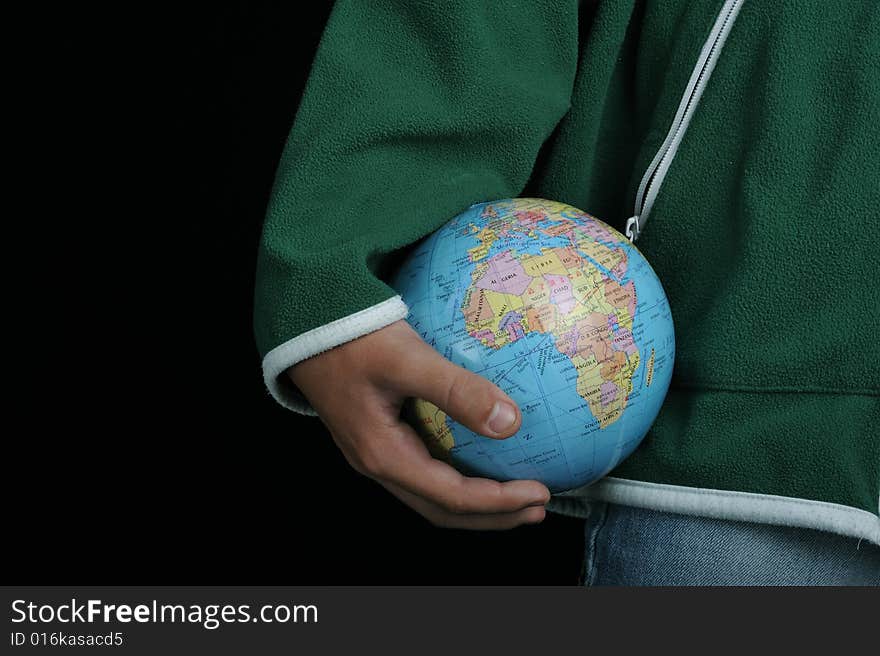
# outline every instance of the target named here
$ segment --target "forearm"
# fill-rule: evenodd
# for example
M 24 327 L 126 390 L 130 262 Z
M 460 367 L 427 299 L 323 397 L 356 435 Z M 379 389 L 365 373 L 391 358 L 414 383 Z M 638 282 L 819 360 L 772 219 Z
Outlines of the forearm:
M 427 235 L 470 204 L 487 199 L 519 195 L 528 179 L 537 153 L 567 109 L 577 60 L 577 4 L 527 3 L 515 8 L 501 2 L 496 9 L 477 2 L 438 3 L 434 6 L 404 2 L 369 3 L 341 2 L 336 6 L 327 27 L 279 169 L 261 241 L 255 295 L 255 332 L 262 357 L 313 330 L 319 339 L 300 341 L 286 356 L 301 359 L 357 336 L 357 331 L 401 318 L 406 309 L 390 300 L 396 293 L 383 282 L 387 255 Z

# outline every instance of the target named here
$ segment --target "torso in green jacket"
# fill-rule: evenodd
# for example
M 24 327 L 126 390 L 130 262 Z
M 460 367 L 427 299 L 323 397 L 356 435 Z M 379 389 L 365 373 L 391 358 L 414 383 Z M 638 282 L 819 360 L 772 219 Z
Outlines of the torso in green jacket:
M 855 518 L 880 536 L 880 527 L 864 517 L 877 514 L 880 489 L 880 344 L 877 340 L 880 179 L 880 4 L 873 2 L 782 1 L 745 3 L 663 185 L 638 245 L 662 279 L 673 311 L 677 342 L 675 375 L 664 407 L 643 446 L 611 476 L 684 489 L 719 490 L 823 502 L 821 513 L 837 504 L 864 512 Z M 622 229 L 633 208 L 638 182 L 666 135 L 697 57 L 721 6 L 721 1 L 608 2 L 591 7 L 570 3 L 499 3 L 443 3 L 432 9 L 407 3 L 340 3 L 331 18 L 285 154 L 264 232 L 257 285 L 255 328 L 263 355 L 290 339 L 394 295 L 384 283 L 386 256 L 430 232 L 471 203 L 508 196 L 540 196 L 573 204 Z M 344 282 L 325 266 L 332 250 L 349 268 Z M 785 503 L 753 518 L 785 523 Z M 707 506 L 726 498 L 715 492 Z M 719 516 L 750 516 L 721 510 Z

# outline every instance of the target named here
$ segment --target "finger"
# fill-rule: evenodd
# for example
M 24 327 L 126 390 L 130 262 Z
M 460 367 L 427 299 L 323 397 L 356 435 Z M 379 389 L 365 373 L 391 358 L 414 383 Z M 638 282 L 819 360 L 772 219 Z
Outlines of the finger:
M 397 347 L 401 351 L 386 370 L 386 382 L 402 395 L 422 398 L 437 406 L 453 419 L 479 434 L 498 439 L 512 436 L 521 425 L 521 414 L 519 408 L 502 390 L 485 378 L 452 363 L 423 341 L 415 332 L 411 330 L 411 336 L 398 342 Z
M 430 521 L 434 525 L 446 528 L 453 528 L 475 530 L 508 530 L 524 524 L 531 524 L 540 523 L 547 516 L 543 505 L 530 506 L 515 512 L 475 514 L 457 514 L 451 513 L 423 498 L 411 493 L 395 484 L 379 481 L 386 489 L 408 506 Z
M 548 503 L 551 494 L 546 486 L 536 480 L 519 480 L 500 482 L 484 478 L 466 477 L 446 463 L 432 457 L 413 429 L 401 422 L 395 427 L 388 427 L 381 436 L 369 441 L 369 448 L 374 453 L 368 456 L 369 460 L 380 463 L 374 477 L 384 482 L 390 482 L 455 514 L 515 512 L 531 505 Z M 359 456 L 365 456 L 361 449 Z

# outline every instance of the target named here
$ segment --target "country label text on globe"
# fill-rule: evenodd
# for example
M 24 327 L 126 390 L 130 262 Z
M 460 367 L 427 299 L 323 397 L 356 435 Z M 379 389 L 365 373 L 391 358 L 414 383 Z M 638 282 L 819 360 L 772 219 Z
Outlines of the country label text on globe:
M 657 416 L 670 384 L 675 352 L 673 324 L 667 298 L 655 273 L 636 247 L 609 225 L 569 205 L 541 199 L 511 199 L 473 205 L 414 248 L 392 283 L 410 309 L 407 321 L 424 339 L 448 359 L 494 382 L 520 406 L 523 426 L 509 439 L 495 440 L 474 433 L 425 400 L 414 399 L 407 411 L 434 456 L 445 459 L 466 474 L 503 480 L 538 479 L 555 493 L 589 484 L 608 473 L 637 447 Z

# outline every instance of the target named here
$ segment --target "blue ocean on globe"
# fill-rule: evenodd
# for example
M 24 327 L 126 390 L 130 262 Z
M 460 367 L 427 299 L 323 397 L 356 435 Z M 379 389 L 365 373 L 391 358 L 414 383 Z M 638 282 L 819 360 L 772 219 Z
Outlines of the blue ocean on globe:
M 434 456 L 444 459 L 465 474 L 502 480 L 537 479 L 556 493 L 590 484 L 610 472 L 639 445 L 659 413 L 671 380 L 675 351 L 673 320 L 663 286 L 645 258 L 623 235 L 601 221 L 573 207 L 549 200 L 518 198 L 473 205 L 415 247 L 391 282 L 410 310 L 407 320 L 425 341 L 451 361 L 494 382 L 518 404 L 523 418 L 521 428 L 509 439 L 495 440 L 474 433 L 425 400 L 413 399 L 407 413 Z

